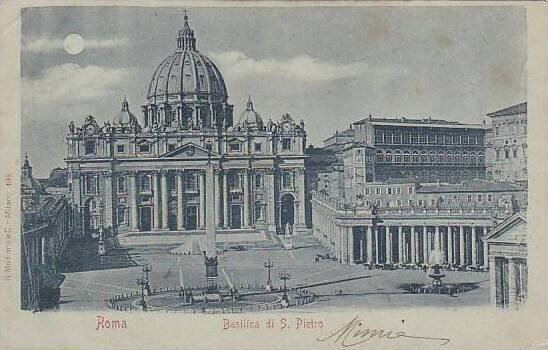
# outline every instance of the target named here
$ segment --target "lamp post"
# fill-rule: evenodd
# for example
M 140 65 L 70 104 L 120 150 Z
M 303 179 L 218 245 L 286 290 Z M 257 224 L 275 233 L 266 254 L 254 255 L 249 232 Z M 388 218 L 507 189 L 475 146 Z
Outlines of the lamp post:
M 264 267 L 268 269 L 268 278 L 266 286 L 266 290 L 269 292 L 272 291 L 273 287 L 272 289 L 271 272 L 271 268 L 274 267 L 273 261 L 272 263 L 269 257 L 267 261 L 267 262 L 264 263 Z
M 147 296 L 151 294 L 151 291 L 149 281 L 149 273 L 152 270 L 147 263 L 144 267 L 143 265 L 142 272 L 144 273 L 145 283 L 145 287 L 144 285 L 145 291 Z
M 146 305 L 144 297 L 144 289 L 147 282 L 144 277 L 139 277 L 138 279 L 137 277 L 136 284 L 139 286 L 141 286 L 141 297 L 140 304 L 141 308 L 143 311 L 146 310 Z
M 291 278 L 291 274 L 284 268 L 278 275 L 278 276 L 283 282 L 284 283 L 283 288 L 282 304 L 283 308 L 289 306 L 289 301 L 287 293 L 287 287 L 286 282 Z

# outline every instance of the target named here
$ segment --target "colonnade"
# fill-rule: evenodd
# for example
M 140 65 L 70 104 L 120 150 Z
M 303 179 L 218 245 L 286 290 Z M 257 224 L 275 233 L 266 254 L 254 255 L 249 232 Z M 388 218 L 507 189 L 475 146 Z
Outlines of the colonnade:
M 489 229 L 487 225 L 466 224 L 455 218 L 455 224 L 433 225 L 427 222 L 403 225 L 399 224 L 390 225 L 387 221 L 380 225 L 354 223 L 328 215 L 317 214 L 313 219 L 315 236 L 321 241 L 340 262 L 349 264 L 362 263 L 373 265 L 382 264 L 398 265 L 415 264 L 437 264 L 459 266 L 488 267 L 489 263 L 486 245 L 483 240 Z

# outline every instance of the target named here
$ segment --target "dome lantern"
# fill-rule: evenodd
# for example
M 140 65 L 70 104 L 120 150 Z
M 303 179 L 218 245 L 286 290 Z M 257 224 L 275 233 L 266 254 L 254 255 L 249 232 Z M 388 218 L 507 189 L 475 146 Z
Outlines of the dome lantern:
M 188 15 L 185 9 L 184 22 L 183 29 L 179 30 L 179 34 L 177 40 L 178 50 L 185 50 L 196 51 L 196 40 L 194 36 L 194 31 L 190 27 L 188 21 Z

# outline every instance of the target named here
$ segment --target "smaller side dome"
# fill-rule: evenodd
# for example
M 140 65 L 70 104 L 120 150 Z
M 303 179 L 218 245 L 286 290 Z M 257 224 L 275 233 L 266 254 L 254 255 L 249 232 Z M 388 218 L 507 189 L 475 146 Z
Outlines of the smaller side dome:
M 129 105 L 126 97 L 124 97 L 122 103 L 121 111 L 119 113 L 114 119 L 114 122 L 113 120 L 115 126 L 128 126 L 132 124 L 138 124 L 138 123 L 137 119 L 133 113 L 129 111 Z
M 255 111 L 250 96 L 249 97 L 246 106 L 246 110 L 240 115 L 239 123 L 242 128 L 262 130 L 263 128 L 263 122 L 260 114 Z

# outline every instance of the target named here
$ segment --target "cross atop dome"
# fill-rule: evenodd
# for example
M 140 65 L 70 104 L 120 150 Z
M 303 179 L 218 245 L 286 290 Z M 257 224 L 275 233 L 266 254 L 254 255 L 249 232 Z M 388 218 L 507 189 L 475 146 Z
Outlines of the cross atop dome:
M 185 10 L 183 30 L 179 30 L 177 41 L 178 50 L 187 50 L 196 51 L 196 40 L 194 36 L 194 31 L 190 27 L 188 22 L 188 18 L 187 11 Z

